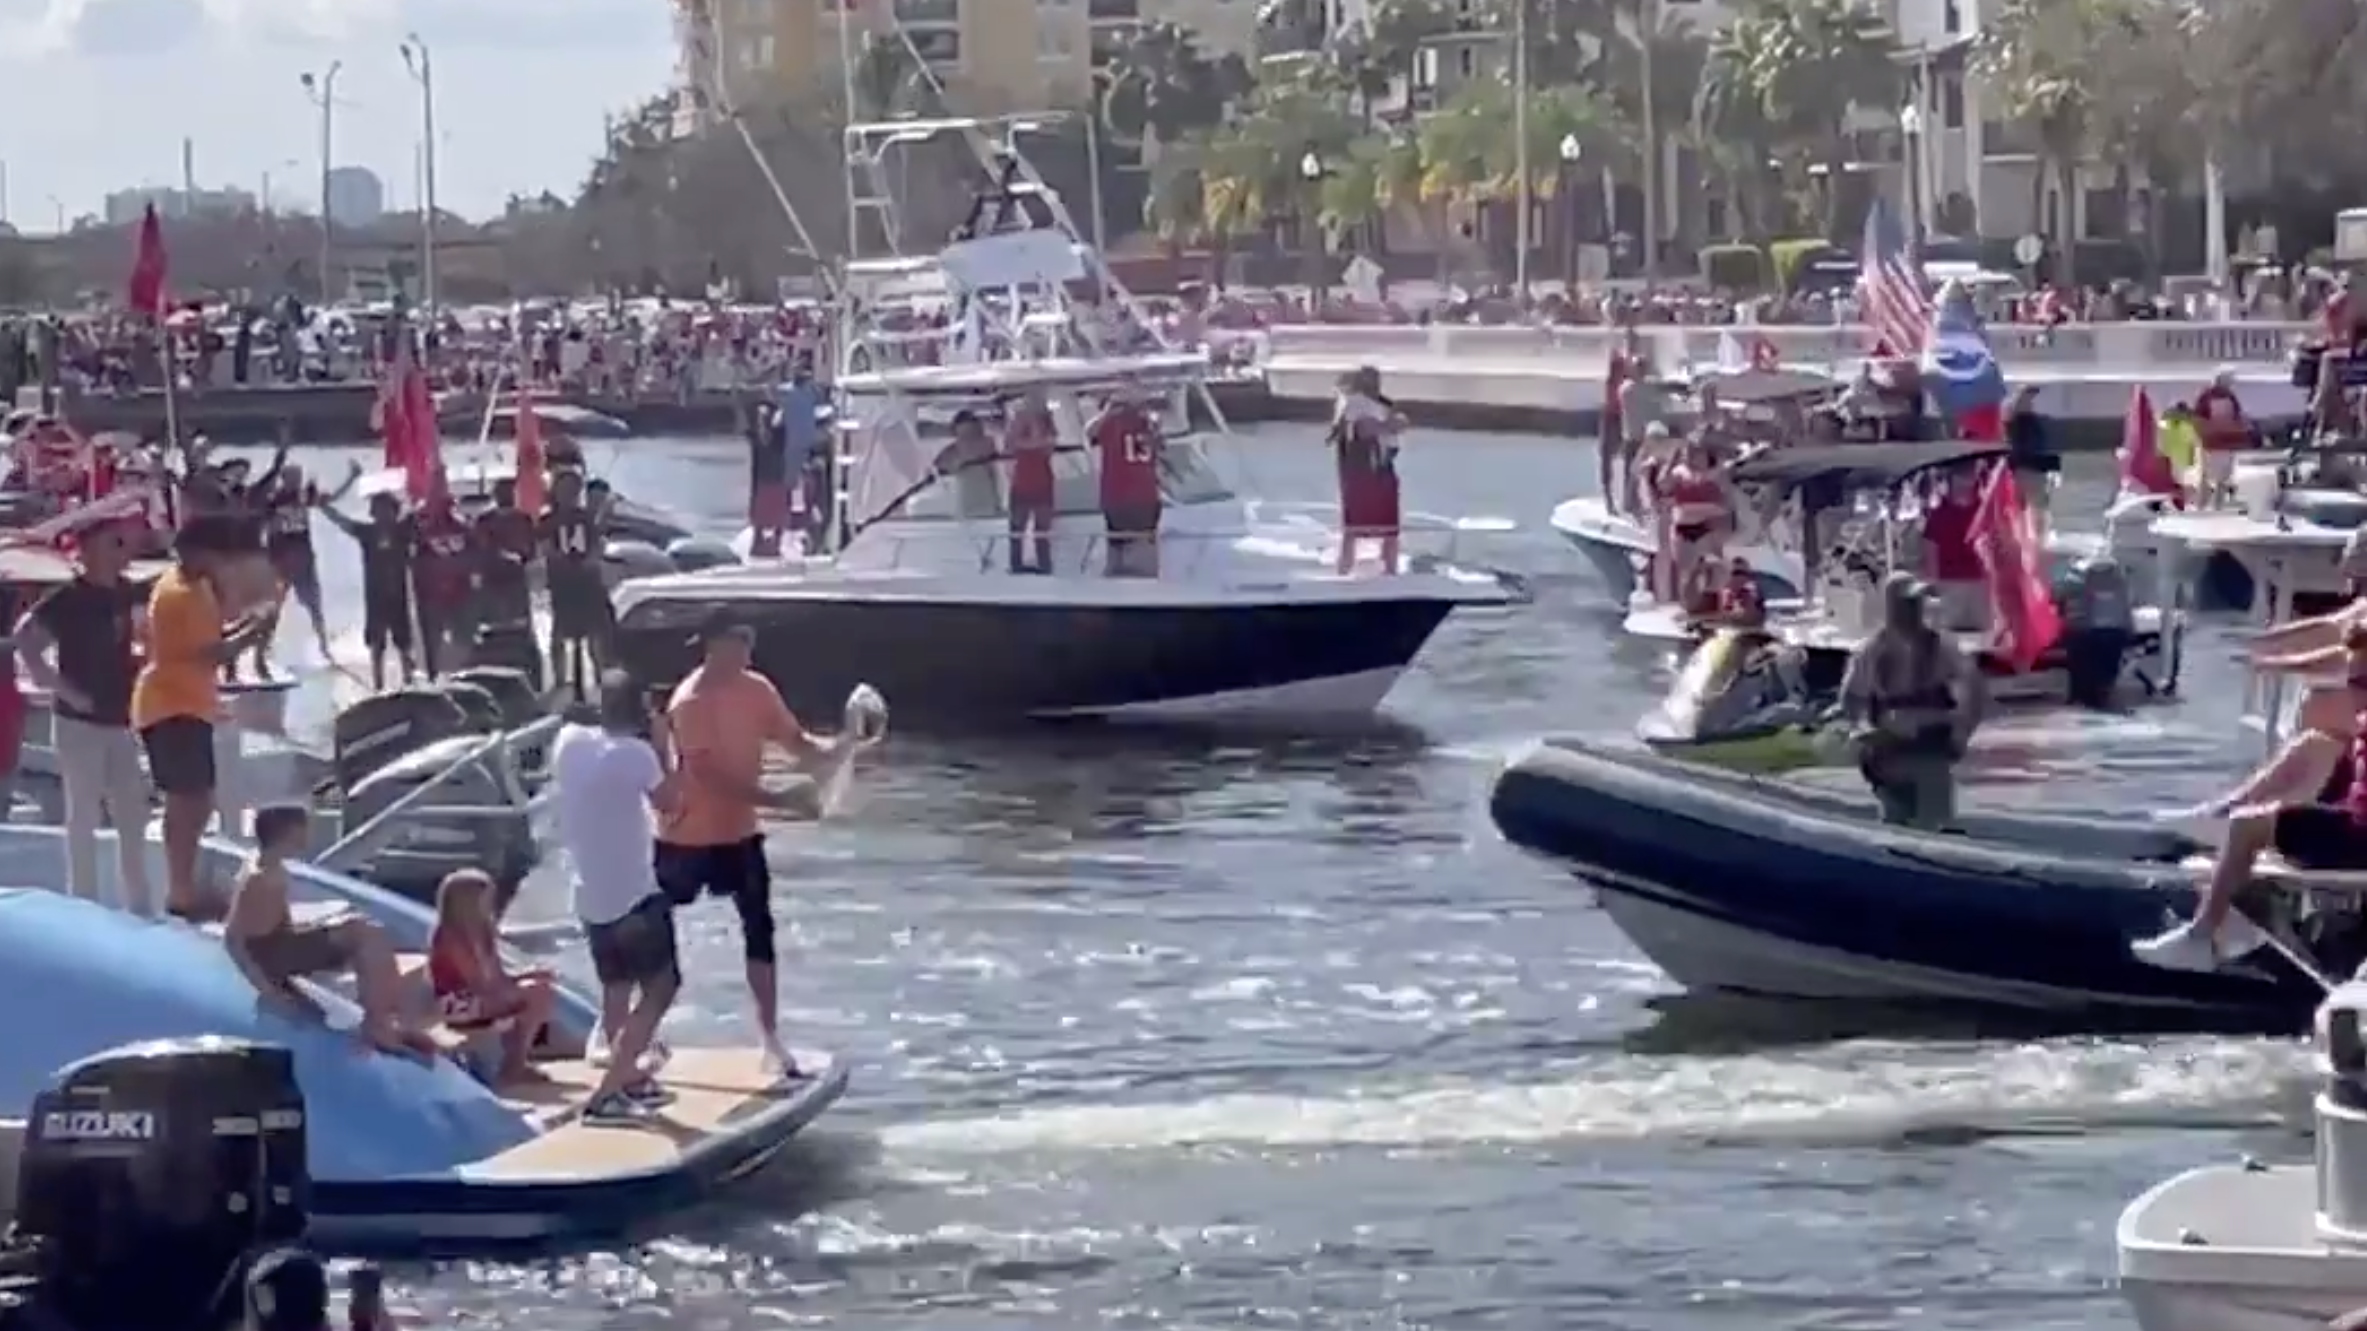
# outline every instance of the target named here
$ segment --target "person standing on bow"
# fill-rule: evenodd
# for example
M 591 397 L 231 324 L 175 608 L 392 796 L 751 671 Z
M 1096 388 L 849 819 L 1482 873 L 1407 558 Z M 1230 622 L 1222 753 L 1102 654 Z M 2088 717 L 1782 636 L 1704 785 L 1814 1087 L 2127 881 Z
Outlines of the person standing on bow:
M 1691 610 L 1715 607 L 1724 566 L 1724 545 L 1734 527 L 1735 500 L 1709 445 L 1699 439 L 1686 439 L 1673 463 L 1658 472 L 1654 484 L 1659 504 L 1664 508 L 1671 543 L 1668 556 L 1673 562 L 1676 603 Z
M 1056 425 L 1041 392 L 1032 390 L 1011 404 L 1006 422 L 1003 451 L 1010 461 L 1009 498 L 1009 568 L 1012 573 L 1047 575 L 1053 572 L 1053 534 L 1057 505 L 1053 456 L 1057 447 Z
M 1382 392 L 1379 371 L 1367 365 L 1342 376 L 1329 435 L 1337 466 L 1342 524 L 1336 572 L 1344 577 L 1352 572 L 1363 541 L 1377 542 L 1384 572 L 1393 575 L 1400 569 L 1401 496 L 1396 464 L 1403 419 Z
M 470 662 L 474 636 L 472 608 L 473 584 L 470 529 L 448 494 L 431 495 L 412 519 L 416 541 L 409 565 L 420 640 L 421 665 L 429 679 L 467 667 Z
M 1156 423 L 1133 390 L 1122 390 L 1113 394 L 1087 431 L 1098 457 L 1101 501 L 1107 535 L 1107 573 L 1111 576 L 1159 576 L 1159 536 L 1163 505 L 1160 470 L 1163 441 Z
M 1853 727 L 1851 738 L 1861 772 L 1876 797 L 1885 823 L 1936 830 L 1954 818 L 1955 768 L 1965 752 L 1981 711 L 1981 676 L 1946 634 L 1927 621 L 1927 589 L 1912 573 L 1893 572 L 1881 586 L 1883 625 L 1851 654 L 1841 687 L 1842 711 Z
M 132 688 L 130 715 L 146 754 L 150 776 L 163 798 L 162 834 L 167 878 L 167 911 L 188 918 L 202 918 L 209 910 L 200 894 L 198 866 L 203 831 L 214 812 L 216 786 L 215 719 L 222 708 L 218 672 L 264 637 L 270 622 L 267 612 L 252 611 L 227 619 L 216 581 L 248 553 L 246 527 L 235 518 L 220 515 L 192 520 L 175 538 L 175 565 L 155 581 L 147 603 L 145 660 Z
M 152 918 L 156 911 L 145 854 L 149 793 L 139 742 L 131 727 L 131 696 L 140 665 L 134 643 L 144 598 L 123 576 L 137 528 L 112 522 L 87 531 L 79 539 L 77 576 L 42 599 L 16 626 L 17 658 L 27 679 L 52 696 L 53 743 L 63 786 L 68 890 L 89 901 L 99 898 L 98 832 L 103 816 L 116 830 L 122 905 L 136 915 Z
M 584 500 L 584 476 L 576 470 L 554 472 L 550 497 L 537 523 L 551 616 L 550 657 L 556 682 L 588 702 L 597 673 L 603 667 L 608 653 L 612 608 L 601 562 L 607 539 L 602 518 Z
M 257 487 L 255 499 L 263 519 L 266 556 L 282 587 L 282 596 L 293 596 L 307 616 L 323 660 L 331 657 L 320 578 L 311 532 L 312 512 L 340 497 L 359 477 L 358 471 L 336 493 L 324 495 L 297 464 L 281 462 Z M 267 674 L 263 649 L 259 646 L 252 662 L 259 678 Z M 273 635 L 277 626 L 275 605 Z
M 2214 508 L 2227 499 L 2236 456 L 2251 445 L 2252 427 L 2235 392 L 2236 372 L 2232 367 L 2221 367 L 2210 384 L 2194 399 L 2193 408 L 2203 447 L 2202 473 L 2194 487 L 2199 507 Z
M 492 485 L 491 504 L 476 516 L 471 525 L 470 553 L 475 573 L 477 632 L 471 645 L 480 659 L 523 669 L 538 690 L 545 685 L 540 647 L 533 630 L 531 567 L 539 553 L 536 518 L 520 508 L 516 481 L 504 478 Z
M 368 518 L 356 521 L 331 505 L 321 508 L 322 516 L 357 542 L 362 562 L 362 610 L 364 646 L 368 655 L 372 690 L 386 688 L 388 655 L 394 656 L 402 682 L 415 678 L 411 581 L 418 540 L 417 520 L 403 512 L 398 498 L 392 491 L 379 491 L 368 496 Z

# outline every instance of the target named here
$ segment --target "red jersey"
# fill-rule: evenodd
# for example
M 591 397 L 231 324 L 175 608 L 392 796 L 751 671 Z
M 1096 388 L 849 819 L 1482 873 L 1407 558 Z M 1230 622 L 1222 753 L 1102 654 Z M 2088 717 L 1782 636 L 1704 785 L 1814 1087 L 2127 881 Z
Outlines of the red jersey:
M 1090 429 L 1091 440 L 1099 455 L 1101 505 L 1105 512 L 1154 509 L 1162 504 L 1158 472 L 1159 439 L 1155 427 L 1144 412 L 1134 408 L 1114 408 L 1101 414 Z
M 2193 410 L 2204 447 L 2212 451 L 2231 451 L 2246 448 L 2250 440 L 2250 429 L 2239 402 L 2232 390 L 2213 384 L 2198 394 L 2193 403 Z
M 1006 447 L 1011 457 L 1010 490 L 1014 499 L 1027 498 L 1049 503 L 1053 496 L 1055 484 L 1052 462 L 1055 440 L 1049 423 L 1039 418 L 1021 417 L 1013 422 L 1007 434 Z
M 417 525 L 418 539 L 414 572 L 417 594 L 423 602 L 436 605 L 452 605 L 465 598 L 470 590 L 471 531 L 450 509 L 422 512 Z
M 427 968 L 441 1023 L 457 1031 L 485 1028 L 494 1021 L 480 992 L 483 978 L 477 953 L 463 940 L 439 926 L 430 937 Z

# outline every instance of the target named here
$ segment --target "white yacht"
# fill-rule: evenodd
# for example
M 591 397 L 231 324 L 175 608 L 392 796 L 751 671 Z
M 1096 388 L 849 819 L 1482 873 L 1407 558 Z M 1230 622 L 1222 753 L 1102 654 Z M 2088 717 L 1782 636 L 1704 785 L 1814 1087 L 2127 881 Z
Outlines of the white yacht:
M 834 493 L 824 554 L 631 580 L 615 589 L 619 655 L 628 668 L 655 682 L 678 677 L 694 662 L 693 628 L 720 606 L 756 624 L 758 664 L 795 708 L 834 709 L 856 683 L 871 682 L 908 718 L 958 724 L 1045 717 L 1355 716 L 1371 713 L 1452 611 L 1519 600 L 1510 578 L 1450 563 L 1454 523 L 1409 519 L 1400 570 L 1337 569 L 1336 521 L 1326 508 L 1265 505 L 1243 496 L 1220 475 L 1193 427 L 1192 398 L 1221 433 L 1222 417 L 1203 389 L 1211 365 L 1198 350 L 1109 351 L 1094 330 L 1106 321 L 1071 296 L 1088 285 L 1130 307 L 1132 303 L 1006 134 L 980 148 L 997 184 L 980 198 L 964 236 L 931 257 L 849 261 L 838 301 Z M 1099 402 L 1115 395 L 1160 404 L 1162 517 L 1155 576 L 1110 576 L 1095 460 L 1084 431 Z M 1013 572 L 1001 458 L 947 463 L 945 425 L 965 412 L 993 422 L 1016 398 L 1040 394 L 1055 422 L 1056 503 L 1050 572 Z M 881 328 L 885 285 L 944 301 L 934 341 L 923 346 L 910 319 Z M 936 132 L 980 134 L 990 122 L 959 120 L 878 126 L 893 143 Z

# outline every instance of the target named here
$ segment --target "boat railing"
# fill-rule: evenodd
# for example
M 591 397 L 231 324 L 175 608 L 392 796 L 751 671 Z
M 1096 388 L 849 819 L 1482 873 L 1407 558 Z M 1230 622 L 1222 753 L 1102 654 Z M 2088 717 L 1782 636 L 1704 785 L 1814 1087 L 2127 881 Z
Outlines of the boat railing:
M 368 846 L 370 839 L 460 774 L 491 759 L 514 754 L 517 750 L 539 743 L 556 732 L 566 719 L 560 715 L 542 717 L 521 728 L 490 734 L 354 828 L 345 829 L 337 840 L 311 857 L 311 863 L 333 870 L 341 857 L 352 857 Z M 438 817 L 515 817 L 516 804 L 493 806 L 437 806 Z
M 1270 586 L 1287 577 L 1335 570 L 1340 536 L 1339 509 L 1325 505 L 1275 505 L 1260 502 L 1250 507 L 1251 522 L 1235 530 L 1164 528 L 1156 534 L 1159 578 L 1197 580 L 1212 572 L 1231 572 L 1222 582 Z M 1040 576 L 1011 571 L 1014 554 L 1029 560 L 1036 554 L 1036 537 L 982 521 L 944 524 L 943 530 L 875 532 L 846 567 L 881 572 L 956 571 L 983 575 Z M 1052 574 L 1063 576 L 1146 577 L 1109 571 L 1112 537 L 1094 514 L 1065 514 L 1049 537 Z M 1447 518 L 1408 513 L 1398 535 L 1402 567 L 1410 569 L 1460 564 L 1460 545 L 1471 532 Z M 1378 558 L 1377 541 L 1368 537 L 1359 553 L 1359 569 L 1371 568 Z

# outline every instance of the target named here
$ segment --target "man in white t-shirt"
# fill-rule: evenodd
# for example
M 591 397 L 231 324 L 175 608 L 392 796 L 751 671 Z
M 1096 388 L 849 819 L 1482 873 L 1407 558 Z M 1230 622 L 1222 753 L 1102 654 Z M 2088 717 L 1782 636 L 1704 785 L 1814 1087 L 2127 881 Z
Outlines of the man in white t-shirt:
M 618 671 L 601 679 L 599 725 L 569 724 L 559 731 L 550 755 L 550 783 L 561 842 L 574 868 L 574 909 L 584 927 L 601 992 L 601 1031 L 610 1041 L 608 1069 L 581 1111 L 587 1122 L 635 1121 L 674 1097 L 656 1082 L 644 1057 L 653 1053 L 657 1030 L 680 989 L 681 977 L 672 908 L 655 879 L 653 803 L 670 799 L 670 743 L 661 719 L 653 719 L 638 690 Z

